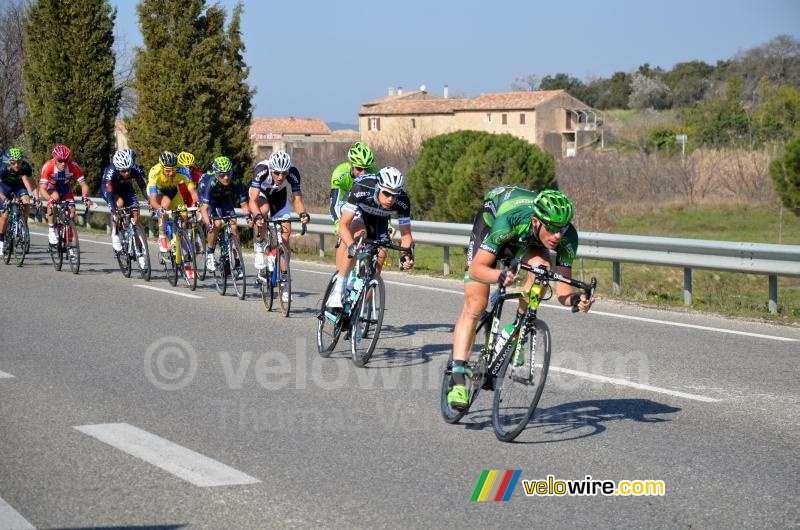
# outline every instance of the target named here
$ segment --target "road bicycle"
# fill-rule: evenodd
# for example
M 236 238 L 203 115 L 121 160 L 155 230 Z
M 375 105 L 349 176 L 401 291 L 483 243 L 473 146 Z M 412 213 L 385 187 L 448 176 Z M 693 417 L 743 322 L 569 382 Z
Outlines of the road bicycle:
M 260 291 L 262 302 L 267 312 L 272 311 L 276 287 L 278 292 L 277 296 L 283 316 L 288 317 L 290 311 L 292 298 L 290 260 L 290 255 L 287 243 L 284 239 L 282 224 L 289 222 L 299 222 L 295 219 L 272 219 L 267 221 L 270 225 L 267 231 L 267 237 L 265 243 L 266 267 L 258 271 L 255 282 Z M 301 228 L 301 235 L 305 234 L 307 227 L 304 223 Z
M 356 262 L 343 293 L 343 307 L 339 309 L 327 308 L 327 302 L 336 282 L 337 273 L 335 271 L 330 279 L 322 299 L 318 316 L 317 342 L 319 354 L 323 357 L 330 356 L 339 340 L 342 331 L 347 330 L 345 340 L 349 339 L 352 358 L 355 365 L 359 367 L 365 366 L 375 349 L 379 336 L 384 316 L 385 306 L 385 288 L 383 280 L 377 273 L 377 259 L 380 248 L 392 249 L 404 252 L 411 252 L 411 248 L 396 245 L 389 239 L 371 240 L 360 238 Z
M 197 254 L 194 244 L 195 237 L 191 230 L 192 223 L 190 219 L 196 218 L 197 207 L 184 207 L 171 210 L 165 210 L 164 213 L 170 217 L 166 220 L 165 230 L 170 243 L 170 247 L 167 252 L 161 252 L 161 261 L 168 281 L 172 286 L 176 286 L 179 275 L 193 292 L 197 285 Z M 191 267 L 191 271 L 187 266 Z
M 15 196 L 9 203 L 7 208 L 9 215 L 6 226 L 5 244 L 3 252 L 4 263 L 9 264 L 13 254 L 16 267 L 21 267 L 30 248 L 30 237 L 27 220 L 23 214 L 23 210 L 24 204 Z
M 141 206 L 129 206 L 116 209 L 115 221 L 117 234 L 120 240 L 122 250 L 114 252 L 123 276 L 130 278 L 132 271 L 132 264 L 136 262 L 140 277 L 146 281 L 150 281 L 151 275 L 150 255 L 146 237 L 141 224 L 133 220 L 132 211 L 138 210 Z
M 494 390 L 492 413 L 492 424 L 496 437 L 502 441 L 509 442 L 515 439 L 525 428 L 533 415 L 542 394 L 547 377 L 551 353 L 551 337 L 547 324 L 538 317 L 538 309 L 544 293 L 548 292 L 549 282 L 562 282 L 582 290 L 590 300 L 596 288 L 596 279 L 592 278 L 589 284 L 566 277 L 542 267 L 533 267 L 517 262 L 512 262 L 510 269 L 518 271 L 522 269 L 535 276 L 534 281 L 527 295 L 529 302 L 524 316 L 515 320 L 507 341 L 503 346 L 498 332 L 504 301 L 517 300 L 526 296 L 524 292 L 508 292 L 501 286 L 492 294 L 489 310 L 483 313 L 476 330 L 476 342 L 466 366 L 466 379 L 468 394 L 468 406 L 463 410 L 454 409 L 447 403 L 447 396 L 450 389 L 453 366 L 452 353 L 449 358 L 443 375 L 441 391 L 441 413 L 447 423 L 456 423 L 464 416 L 475 401 L 481 389 Z M 571 299 L 572 311 L 577 312 L 581 293 L 574 293 Z M 482 333 L 484 345 L 479 345 Z
M 235 222 L 239 217 L 247 217 L 239 214 L 213 218 L 223 220 L 223 225 L 218 234 L 216 246 L 214 250 L 214 267 L 213 276 L 216 288 L 220 295 L 225 295 L 227 288 L 228 276 L 232 279 L 234 287 L 239 299 L 244 300 L 246 292 L 246 275 L 243 256 L 239 239 L 237 235 L 233 233 L 230 222 Z
M 78 274 L 80 269 L 80 247 L 78 235 L 74 222 L 69 215 L 70 203 L 58 201 L 53 204 L 52 208 L 54 212 L 55 228 L 57 236 L 57 243 L 48 245 L 49 251 L 53 265 L 56 271 L 61 271 L 64 259 L 66 256 L 72 274 Z M 87 205 L 86 210 L 86 215 L 88 215 L 89 208 Z

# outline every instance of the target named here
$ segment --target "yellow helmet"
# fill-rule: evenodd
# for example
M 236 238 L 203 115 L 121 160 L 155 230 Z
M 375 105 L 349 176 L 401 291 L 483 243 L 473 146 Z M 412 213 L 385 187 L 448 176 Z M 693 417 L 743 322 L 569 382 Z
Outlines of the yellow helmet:
M 195 162 L 195 156 L 189 152 L 183 151 L 178 154 L 177 159 L 178 165 L 184 167 L 188 167 L 192 166 Z

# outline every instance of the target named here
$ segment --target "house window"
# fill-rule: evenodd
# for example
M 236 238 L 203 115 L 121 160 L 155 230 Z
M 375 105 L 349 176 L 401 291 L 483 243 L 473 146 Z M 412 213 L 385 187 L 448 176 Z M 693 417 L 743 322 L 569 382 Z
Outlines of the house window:
M 411 118 L 411 126 L 412 128 L 416 128 L 416 120 L 415 118 Z
M 380 118 L 374 117 L 369 119 L 369 131 L 379 131 L 380 129 Z
M 501 120 L 503 125 L 507 125 L 508 121 L 507 116 L 507 114 L 503 113 L 501 116 Z
M 526 117 L 525 113 L 521 113 L 519 117 L 519 121 L 520 125 L 525 125 L 526 121 Z
M 486 113 L 486 119 L 487 123 L 491 123 L 492 120 L 491 113 Z

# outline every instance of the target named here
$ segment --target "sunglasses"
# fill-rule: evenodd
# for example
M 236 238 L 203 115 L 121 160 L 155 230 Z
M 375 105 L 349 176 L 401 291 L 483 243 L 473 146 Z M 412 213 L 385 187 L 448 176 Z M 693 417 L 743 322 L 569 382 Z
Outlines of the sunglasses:
M 287 171 L 274 171 L 273 169 L 272 174 L 278 176 L 283 175 L 281 176 L 286 176 L 290 173 Z
M 385 197 L 390 198 L 395 198 L 399 196 L 400 195 L 399 191 L 398 193 L 393 193 L 382 189 L 381 192 Z
M 370 168 L 363 167 L 353 166 L 353 169 L 356 171 L 368 171 L 369 169 Z
M 560 233 L 563 234 L 568 230 L 569 224 L 563 226 L 551 224 L 546 223 L 542 222 L 542 225 L 546 231 L 552 234 Z
M 67 159 L 57 158 L 56 161 L 58 163 L 66 163 L 67 161 Z
M 9 164 L 16 165 L 22 164 L 24 162 L 21 160 L 11 160 L 10 159 Z
M 231 176 L 230 172 L 220 172 L 215 174 L 220 178 L 230 178 Z

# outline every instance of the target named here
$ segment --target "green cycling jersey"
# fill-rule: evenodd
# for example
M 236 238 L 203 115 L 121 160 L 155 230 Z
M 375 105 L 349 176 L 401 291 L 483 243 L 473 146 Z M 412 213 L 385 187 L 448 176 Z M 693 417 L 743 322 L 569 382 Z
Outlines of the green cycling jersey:
M 355 180 L 351 172 L 351 167 L 349 162 L 343 162 L 336 167 L 332 173 L 331 177 L 329 210 L 331 218 L 334 222 L 334 233 L 338 232 L 338 220 L 341 215 L 341 209 L 347 197 L 355 182 Z M 374 165 L 368 168 L 367 174 L 377 174 L 378 170 Z

